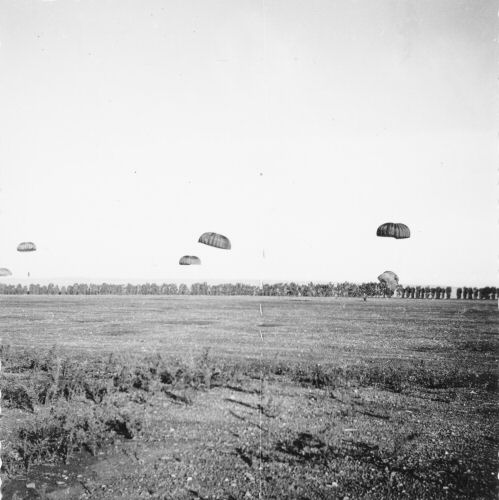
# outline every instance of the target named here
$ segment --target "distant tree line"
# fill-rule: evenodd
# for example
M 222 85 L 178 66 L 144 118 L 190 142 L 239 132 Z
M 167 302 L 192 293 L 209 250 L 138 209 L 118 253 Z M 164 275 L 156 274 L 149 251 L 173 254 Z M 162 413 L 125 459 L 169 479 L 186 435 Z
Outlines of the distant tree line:
M 239 296 L 245 295 L 256 296 L 292 296 L 315 297 L 386 297 L 395 296 L 401 298 L 424 299 L 451 299 L 452 287 L 445 287 L 399 286 L 394 292 L 378 282 L 357 284 L 349 282 L 321 284 L 317 283 L 299 284 L 294 282 L 282 283 L 264 284 L 263 287 L 241 283 L 230 283 L 211 285 L 205 283 L 194 283 L 189 286 L 185 284 L 165 283 L 159 285 L 155 283 L 135 284 L 96 284 L 76 283 L 72 285 L 60 286 L 51 283 L 47 285 L 32 284 L 28 287 L 21 285 L 0 284 L 0 294 L 17 295 L 27 294 L 36 295 L 194 295 Z M 457 299 L 477 300 L 482 299 L 494 299 L 499 298 L 499 290 L 495 287 L 469 288 L 457 288 Z
M 428 299 L 451 299 L 452 287 L 424 287 L 418 286 L 416 287 L 399 287 L 396 292 L 398 297 L 405 298 Z M 496 287 L 468 288 L 457 288 L 456 293 L 456 299 L 466 299 L 470 300 L 487 299 L 494 300 L 499 297 L 499 291 Z
M 451 299 L 452 287 L 433 287 L 425 286 L 427 287 L 418 286 L 414 287 L 408 286 L 406 287 L 399 287 L 397 290 L 397 296 L 402 298 L 429 299 Z
M 456 295 L 457 299 L 473 300 L 484 299 L 493 299 L 499 298 L 499 289 L 495 287 L 483 287 L 481 288 L 462 287 L 457 288 Z

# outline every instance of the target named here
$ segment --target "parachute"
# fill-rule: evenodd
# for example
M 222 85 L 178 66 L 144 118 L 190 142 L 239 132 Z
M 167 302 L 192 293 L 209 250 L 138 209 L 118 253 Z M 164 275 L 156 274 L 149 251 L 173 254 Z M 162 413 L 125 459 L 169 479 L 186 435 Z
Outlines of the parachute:
M 6 268 L 0 268 L 0 277 L 2 277 L 11 276 L 12 274 L 10 270 Z
M 32 242 L 21 242 L 17 247 L 17 251 L 22 252 L 32 252 L 36 251 L 36 245 Z M 28 277 L 30 277 L 30 272 L 28 272 Z
M 388 222 L 383 224 L 378 227 L 377 232 L 377 236 L 382 237 L 392 237 L 396 239 L 402 239 L 410 237 L 410 232 L 409 228 L 405 224 Z
M 17 247 L 17 251 L 22 252 L 29 252 L 36 251 L 36 245 L 32 242 L 21 242 Z
M 391 271 L 385 271 L 385 272 L 378 276 L 378 280 L 383 284 L 389 289 L 393 291 L 396 290 L 397 287 L 399 283 L 399 279 L 397 275 L 393 272 Z
M 206 244 L 206 245 L 222 249 L 227 249 L 227 250 L 231 249 L 231 243 L 227 237 L 220 234 L 215 233 L 211 232 L 206 232 L 201 235 L 198 241 L 200 243 Z
M 184 255 L 179 261 L 179 265 L 201 265 L 201 260 L 196 256 Z

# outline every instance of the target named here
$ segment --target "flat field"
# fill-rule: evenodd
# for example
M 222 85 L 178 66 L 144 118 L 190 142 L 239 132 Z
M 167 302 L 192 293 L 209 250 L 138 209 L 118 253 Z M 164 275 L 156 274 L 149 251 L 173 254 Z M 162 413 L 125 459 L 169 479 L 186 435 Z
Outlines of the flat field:
M 493 301 L 359 299 L 252 297 L 76 296 L 3 296 L 0 301 L 4 401 L 1 427 L 4 452 L 4 498 L 454 498 L 495 498 L 497 467 L 497 372 L 499 311 Z

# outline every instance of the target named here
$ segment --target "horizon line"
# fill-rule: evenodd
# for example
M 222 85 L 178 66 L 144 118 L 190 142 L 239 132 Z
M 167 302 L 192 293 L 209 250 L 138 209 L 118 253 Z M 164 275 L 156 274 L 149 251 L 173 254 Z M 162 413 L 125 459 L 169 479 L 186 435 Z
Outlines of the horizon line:
M 205 283 L 209 285 L 234 284 L 242 284 L 256 286 L 263 284 L 269 284 L 273 285 L 281 283 L 286 284 L 294 283 L 300 285 L 305 285 L 310 283 L 317 284 L 334 284 L 349 283 L 359 285 L 363 283 L 377 283 L 377 280 L 345 280 L 339 281 L 310 279 L 298 280 L 269 279 L 265 280 L 244 278 L 234 280 L 220 279 L 215 278 L 202 280 L 190 279 L 180 279 L 176 278 L 169 280 L 162 279 L 158 281 L 150 278 L 134 278 L 130 279 L 110 278 L 98 278 L 90 279 L 83 277 L 60 277 L 56 279 L 46 278 L 41 278 L 39 281 L 32 278 L 15 278 L 11 276 L 1 277 L 0 285 L 20 285 L 24 286 L 35 285 L 45 285 L 52 284 L 55 286 L 67 286 L 77 284 L 91 284 L 100 285 L 104 283 L 117 286 L 121 285 L 125 286 L 129 284 L 134 285 L 155 284 L 159 285 L 166 284 L 184 284 Z M 444 284 L 453 288 L 473 286 L 477 287 L 496 286 L 496 285 L 482 282 L 471 285 L 467 284 Z M 433 287 L 442 286 L 442 284 L 430 283 L 421 284 L 407 283 L 399 283 L 402 287 L 412 286 Z

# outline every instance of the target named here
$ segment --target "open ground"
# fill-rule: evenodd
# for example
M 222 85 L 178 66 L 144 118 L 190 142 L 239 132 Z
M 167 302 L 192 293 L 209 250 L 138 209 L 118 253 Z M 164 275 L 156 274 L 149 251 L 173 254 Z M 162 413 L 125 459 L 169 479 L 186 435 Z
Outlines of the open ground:
M 486 301 L 369 299 L 366 303 L 359 299 L 255 297 L 8 296 L 0 298 L 2 351 L 2 430 L 4 498 L 423 498 L 495 498 L 497 469 L 497 368 L 499 314 L 495 302 Z

